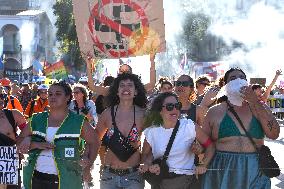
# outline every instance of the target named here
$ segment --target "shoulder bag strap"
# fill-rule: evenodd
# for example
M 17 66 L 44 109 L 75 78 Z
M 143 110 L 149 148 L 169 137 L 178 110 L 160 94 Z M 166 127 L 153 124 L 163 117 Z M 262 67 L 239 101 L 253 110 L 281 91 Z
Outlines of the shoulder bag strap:
M 228 108 L 228 109 L 235 117 L 241 126 L 242 128 L 245 132 L 247 136 L 257 151 L 258 151 L 258 148 L 256 144 L 249 133 L 248 132 L 244 126 L 243 123 L 238 115 L 232 106 L 227 102 Z
M 166 148 L 166 150 L 163 156 L 163 160 L 167 160 L 168 156 L 170 151 L 175 138 L 177 132 L 180 124 L 180 121 L 178 120 L 175 126 L 175 128 L 174 128 L 172 133 L 170 139 Z
M 112 123 L 113 127 L 118 127 L 116 126 L 115 117 L 114 106 L 111 106 L 111 111 Z

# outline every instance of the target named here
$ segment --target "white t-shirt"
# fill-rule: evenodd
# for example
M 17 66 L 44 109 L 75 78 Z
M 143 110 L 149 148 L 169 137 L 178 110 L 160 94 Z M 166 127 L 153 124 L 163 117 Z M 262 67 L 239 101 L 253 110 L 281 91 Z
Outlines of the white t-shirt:
M 58 175 L 56 166 L 54 160 L 52 152 L 52 150 L 43 150 L 40 154 L 37 160 L 36 165 L 36 170 L 42 173 L 44 173 Z M 48 127 L 47 129 L 47 133 L 46 138 L 47 142 L 53 142 L 54 138 L 54 137 L 56 133 L 59 128 L 60 127 Z
M 191 175 L 195 173 L 194 157 L 196 156 L 191 152 L 190 148 L 196 136 L 195 126 L 193 121 L 189 119 L 180 119 L 180 125 L 175 138 L 167 160 L 167 163 L 169 167 L 169 171 L 178 174 L 182 174 Z M 173 128 L 167 129 L 161 126 L 155 127 L 157 126 L 153 126 L 144 130 L 144 134 L 147 141 L 150 145 L 152 149 L 152 153 L 155 159 L 159 158 L 163 156 L 165 151 L 171 135 L 173 131 Z

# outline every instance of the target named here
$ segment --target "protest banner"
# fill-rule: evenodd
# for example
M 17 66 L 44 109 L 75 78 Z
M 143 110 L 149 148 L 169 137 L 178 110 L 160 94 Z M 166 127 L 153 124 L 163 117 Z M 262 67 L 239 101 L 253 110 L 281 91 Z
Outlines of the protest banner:
M 268 99 L 268 101 L 267 101 L 269 108 L 270 106 L 271 111 L 276 113 L 277 112 L 284 112 L 284 95 L 273 95 L 273 96 L 271 95 Z
M 11 185 L 17 185 L 18 183 L 18 174 L 19 162 L 18 155 L 16 151 L 16 147 L 14 146 L 0 146 L 0 184 Z
M 68 77 L 67 71 L 64 65 L 64 62 L 63 61 L 59 61 L 59 62 L 52 64 L 46 68 L 44 69 L 44 73 L 46 77 L 46 78 L 55 79 L 67 79 Z
M 14 69 L 4 68 L 4 77 L 7 77 L 11 80 L 16 80 L 20 81 L 21 75 L 23 75 L 23 76 L 22 80 L 25 81 L 30 81 L 32 80 L 33 72 L 33 68 L 31 65 L 29 68 L 21 70 L 22 69 Z
M 250 84 L 258 84 L 262 86 L 263 87 L 267 86 L 266 85 L 266 78 L 250 78 Z
M 143 55 L 155 52 L 160 52 L 165 50 L 165 30 L 164 21 L 163 0 L 73 0 L 73 12 L 74 12 L 76 28 L 81 52 L 85 53 L 90 52 L 101 58 L 118 58 Z

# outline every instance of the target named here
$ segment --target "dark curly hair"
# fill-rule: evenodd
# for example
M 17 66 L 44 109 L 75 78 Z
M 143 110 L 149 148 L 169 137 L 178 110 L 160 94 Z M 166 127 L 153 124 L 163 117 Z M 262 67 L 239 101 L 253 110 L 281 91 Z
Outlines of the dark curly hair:
M 162 124 L 163 122 L 163 120 L 160 114 L 161 110 L 162 110 L 163 104 L 166 98 L 169 97 L 173 96 L 178 102 L 178 97 L 175 93 L 171 92 L 164 92 L 166 93 L 161 93 L 157 96 L 154 99 L 149 110 L 146 113 L 146 115 L 144 119 L 144 128 L 150 127 L 152 125 L 158 126 Z
M 69 105 L 73 97 L 72 94 L 72 89 L 70 85 L 66 82 L 65 81 L 61 81 L 59 82 L 54 82 L 54 83 L 50 85 L 50 87 L 54 86 L 58 86 L 62 88 L 64 90 L 65 96 L 70 96 L 70 98 L 67 102 L 67 105 Z
M 115 79 L 113 83 L 110 87 L 108 92 L 107 101 L 107 106 L 113 106 L 119 104 L 119 98 L 117 94 L 118 93 L 119 83 L 124 80 L 129 80 L 134 82 L 135 88 L 137 90 L 137 94 L 134 98 L 133 103 L 134 104 L 142 108 L 146 108 L 147 100 L 146 95 L 146 91 L 143 84 L 138 76 L 134 74 L 128 73 L 121 73 L 123 74 L 119 74 Z

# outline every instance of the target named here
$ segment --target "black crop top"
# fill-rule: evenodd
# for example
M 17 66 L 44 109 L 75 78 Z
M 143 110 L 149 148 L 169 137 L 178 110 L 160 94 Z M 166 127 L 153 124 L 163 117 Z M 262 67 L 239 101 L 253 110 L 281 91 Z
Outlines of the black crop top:
M 130 142 L 134 142 L 139 140 L 139 136 L 138 131 L 136 127 L 135 120 L 135 105 L 134 108 L 134 122 L 132 127 L 127 137 L 123 136 L 123 135 L 119 130 L 116 124 L 115 120 L 116 112 L 114 112 L 114 108 L 112 105 L 111 109 L 112 123 L 113 128 L 108 129 L 106 137 L 104 137 L 104 144 L 117 156 L 120 161 L 125 162 L 137 151 L 137 147 L 136 150 L 130 143 Z M 117 112 L 117 107 L 116 110 Z

